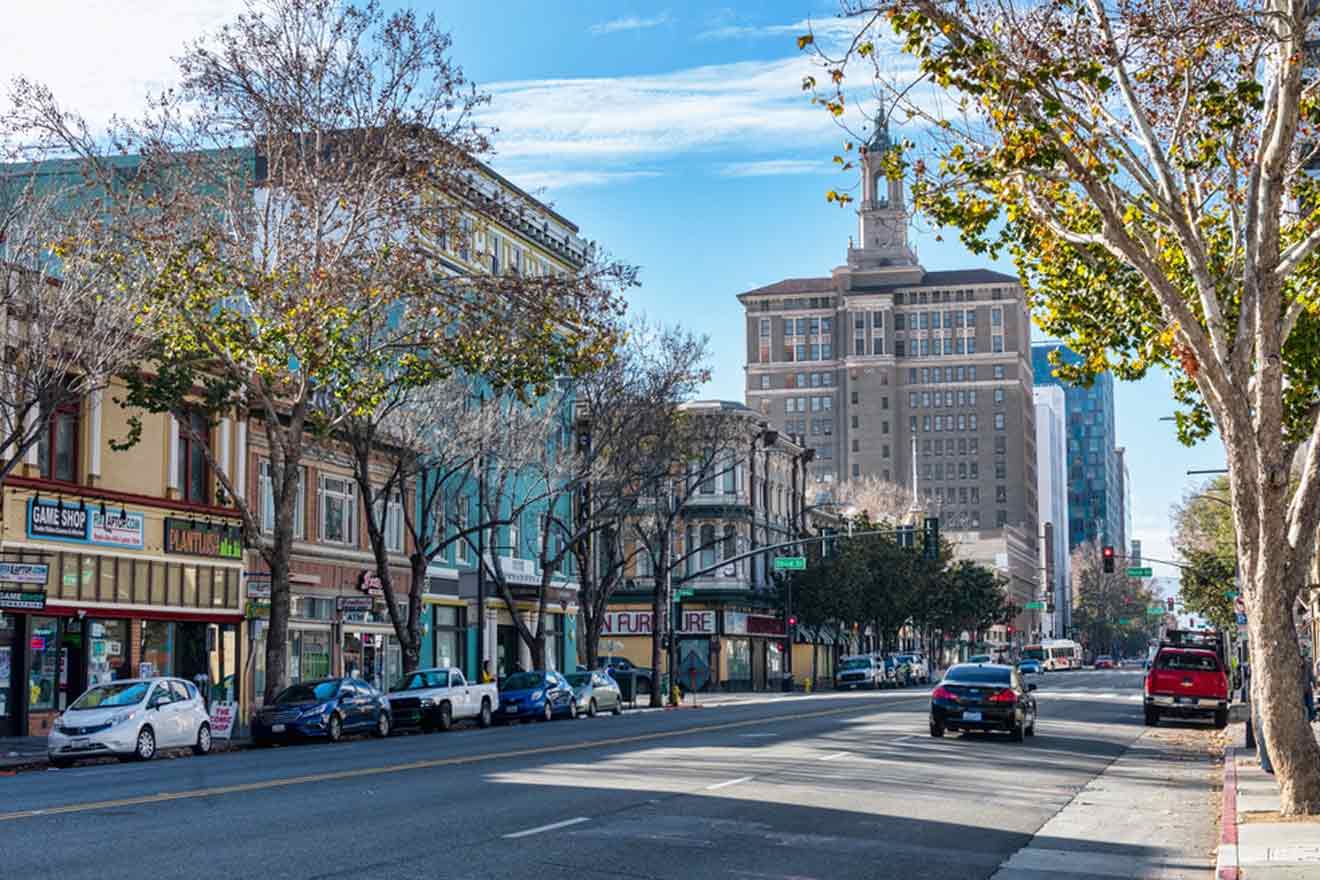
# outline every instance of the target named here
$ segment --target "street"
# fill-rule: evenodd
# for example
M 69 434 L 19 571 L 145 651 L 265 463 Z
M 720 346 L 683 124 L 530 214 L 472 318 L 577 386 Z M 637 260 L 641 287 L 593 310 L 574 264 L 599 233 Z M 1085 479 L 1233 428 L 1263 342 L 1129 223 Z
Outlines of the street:
M 1001 880 L 1047 876 L 1034 870 L 1001 869 L 1053 818 L 1147 730 L 1141 724 L 1140 671 L 1087 672 L 1039 676 L 1039 734 L 1018 745 L 1001 736 L 928 736 L 925 689 L 774 699 L 747 705 L 690 711 L 633 712 L 621 717 L 346 742 L 20 774 L 0 781 L 0 859 L 7 877 L 229 877 L 535 877 L 990 878 Z M 1142 776 L 1120 800 L 1134 811 L 1154 795 L 1187 799 L 1192 823 L 1173 835 L 1132 812 L 1132 828 L 1074 826 L 1074 838 L 1055 837 L 1025 864 L 1064 861 L 1047 875 L 1196 877 L 1213 842 L 1208 801 L 1193 783 L 1211 768 L 1182 753 L 1176 758 L 1191 776 L 1177 785 Z M 1177 724 L 1151 732 L 1141 741 L 1146 751 L 1178 748 L 1168 738 L 1209 739 L 1209 728 Z M 1139 873 L 1136 864 L 1182 864 L 1189 873 Z M 1135 833 L 1153 834 L 1158 847 L 1121 844 Z

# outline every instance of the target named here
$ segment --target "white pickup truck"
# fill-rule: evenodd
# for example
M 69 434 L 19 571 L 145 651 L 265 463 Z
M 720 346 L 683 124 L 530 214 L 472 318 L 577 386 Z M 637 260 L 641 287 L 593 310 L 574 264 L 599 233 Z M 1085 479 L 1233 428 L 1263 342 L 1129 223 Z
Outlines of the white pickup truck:
M 391 719 L 395 727 L 419 727 L 425 732 L 450 729 L 454 721 L 475 718 L 482 727 L 490 726 L 494 712 L 500 703 L 496 684 L 469 683 L 460 669 L 443 667 L 418 670 L 404 675 L 387 696 L 390 706 Z

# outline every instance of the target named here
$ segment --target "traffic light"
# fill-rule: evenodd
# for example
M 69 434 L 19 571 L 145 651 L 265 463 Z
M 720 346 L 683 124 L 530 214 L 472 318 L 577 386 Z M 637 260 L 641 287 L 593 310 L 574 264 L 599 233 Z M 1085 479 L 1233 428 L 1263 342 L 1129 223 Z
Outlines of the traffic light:
M 797 624 L 797 620 L 796 616 L 790 616 L 787 621 L 790 633 L 790 635 L 793 633 Z
M 1102 561 L 1104 573 L 1113 573 L 1115 570 L 1115 551 L 1113 546 L 1102 546 Z
M 923 554 L 925 559 L 935 561 L 939 559 L 939 517 L 925 517 L 923 525 Z
M 904 548 L 913 548 L 915 545 L 915 526 L 899 526 L 897 529 L 897 543 Z

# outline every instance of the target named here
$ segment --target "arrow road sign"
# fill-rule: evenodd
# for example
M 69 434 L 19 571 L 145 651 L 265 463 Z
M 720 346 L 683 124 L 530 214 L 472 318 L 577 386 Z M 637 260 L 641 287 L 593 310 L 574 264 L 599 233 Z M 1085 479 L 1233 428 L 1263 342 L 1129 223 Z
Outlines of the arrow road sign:
M 802 556 L 794 557 L 778 557 L 774 559 L 774 570 L 778 571 L 791 570 L 805 570 L 806 566 L 806 558 Z

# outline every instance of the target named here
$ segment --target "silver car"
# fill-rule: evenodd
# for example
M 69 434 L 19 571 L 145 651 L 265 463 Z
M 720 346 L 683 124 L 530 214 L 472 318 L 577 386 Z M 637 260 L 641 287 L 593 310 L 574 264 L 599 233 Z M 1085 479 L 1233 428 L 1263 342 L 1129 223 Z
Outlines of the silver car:
M 150 760 L 162 749 L 189 747 L 198 755 L 209 754 L 212 744 L 209 716 L 204 702 L 195 684 L 179 679 L 163 678 L 122 680 L 95 686 L 86 691 L 57 720 L 48 737 L 49 762 L 56 767 L 70 766 L 78 758 L 113 756 L 131 756 L 139 760 Z
M 622 713 L 622 700 L 619 685 L 606 673 L 600 670 L 571 673 L 564 675 L 572 688 L 579 715 L 585 714 L 589 717 L 594 717 L 601 711 L 608 710 L 617 715 Z

